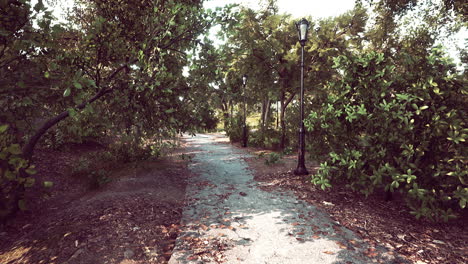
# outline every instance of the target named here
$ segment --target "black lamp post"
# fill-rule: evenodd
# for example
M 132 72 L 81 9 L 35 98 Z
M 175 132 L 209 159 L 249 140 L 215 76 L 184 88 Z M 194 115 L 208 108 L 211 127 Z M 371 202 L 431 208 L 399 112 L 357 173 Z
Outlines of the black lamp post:
M 242 147 L 247 147 L 247 134 L 246 117 L 246 95 L 245 97 L 246 90 L 247 76 L 245 73 L 242 78 L 243 84 L 243 122 L 242 141 Z
M 307 35 L 309 27 L 309 22 L 303 18 L 300 22 L 296 23 L 296 27 L 298 31 L 299 37 L 299 41 L 301 45 L 301 80 L 300 103 L 300 113 L 299 136 L 298 161 L 298 165 L 294 172 L 295 175 L 305 175 L 309 174 L 305 166 L 305 139 L 304 116 L 304 47 L 307 40 Z

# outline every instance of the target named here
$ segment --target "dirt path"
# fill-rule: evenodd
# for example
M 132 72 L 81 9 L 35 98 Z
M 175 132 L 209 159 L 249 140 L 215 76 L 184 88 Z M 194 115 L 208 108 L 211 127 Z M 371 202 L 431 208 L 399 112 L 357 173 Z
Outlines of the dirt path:
M 215 143 L 215 136 L 207 135 L 199 135 L 187 139 L 194 155 L 190 169 L 197 175 L 188 180 L 186 203 L 182 218 L 182 234 L 177 238 L 176 247 L 170 260 L 169 264 L 190 263 L 250 263 L 254 264 L 265 263 L 271 264 L 304 263 L 401 263 L 401 260 L 397 260 L 383 248 L 368 246 L 352 232 L 331 219 L 324 213 L 315 207 L 297 199 L 292 192 L 262 191 L 242 158 L 248 157 L 246 153 L 229 145 Z

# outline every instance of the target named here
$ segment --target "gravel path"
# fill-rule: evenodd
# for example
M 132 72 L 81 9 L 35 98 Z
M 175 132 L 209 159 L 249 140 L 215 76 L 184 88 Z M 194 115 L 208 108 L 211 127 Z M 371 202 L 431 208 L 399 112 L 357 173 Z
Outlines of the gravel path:
M 297 199 L 293 193 L 283 191 L 279 192 L 267 192 L 260 189 L 243 158 L 248 154 L 227 144 L 216 144 L 213 135 L 199 135 L 186 138 L 194 155 L 190 167 L 196 176 L 190 179 L 187 187 L 186 206 L 183 213 L 181 234 L 177 239 L 176 245 L 169 264 L 190 263 L 240 263 L 255 264 L 266 263 L 270 264 L 337 263 L 403 263 L 381 247 L 371 247 L 350 231 L 331 219 L 324 213 L 315 207 Z

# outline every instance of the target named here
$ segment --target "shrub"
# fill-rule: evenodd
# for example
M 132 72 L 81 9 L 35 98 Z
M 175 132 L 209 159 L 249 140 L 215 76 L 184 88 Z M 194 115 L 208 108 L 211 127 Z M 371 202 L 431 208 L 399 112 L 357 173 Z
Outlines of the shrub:
M 226 133 L 229 138 L 231 142 L 240 142 L 242 141 L 243 131 L 243 117 L 241 114 L 237 114 L 232 118 L 229 119 L 228 126 L 226 130 Z M 247 131 L 249 131 L 248 127 L 247 126 Z
M 286 147 L 282 152 L 283 155 L 290 155 L 294 153 L 294 151 L 292 147 L 290 146 Z
M 249 146 L 258 147 L 262 147 L 266 148 L 277 149 L 279 148 L 280 140 L 281 135 L 280 132 L 272 129 L 268 129 L 264 130 L 261 129 L 254 132 L 252 132 L 250 137 L 248 138 Z
M 90 183 L 90 187 L 93 189 L 97 189 L 102 187 L 106 184 L 112 181 L 112 180 L 109 176 L 109 172 L 103 169 L 101 169 L 99 170 L 90 172 L 88 175 L 88 178 Z
M 144 146 L 140 138 L 133 135 L 121 135 L 120 139 L 110 146 L 110 151 L 115 158 L 115 160 L 120 162 L 125 163 L 141 160 L 145 160 L 151 157 L 151 153 L 152 151 L 150 146 Z
M 342 73 L 342 79 L 328 85 L 329 95 L 319 111 L 312 112 L 306 121 L 307 128 L 315 135 L 312 148 L 325 145 L 329 157 L 322 162 L 318 173 L 312 176 L 312 182 L 324 188 L 330 187 L 333 179 L 347 180 L 350 188 L 358 190 L 367 195 L 382 188 L 390 192 L 398 191 L 404 193 L 412 214 L 418 218 L 423 217 L 436 220 L 447 220 L 455 215 L 450 205 L 455 201 L 459 208 L 465 208 L 468 199 L 466 154 L 468 149 L 465 140 L 467 136 L 466 115 L 467 90 L 448 59 L 436 48 L 425 58 L 412 58 L 413 65 L 424 65 L 424 69 L 419 72 L 404 73 L 404 69 L 397 69 L 383 54 L 372 52 L 359 56 L 342 56 L 335 58 L 335 65 Z
M 273 152 L 269 154 L 268 154 L 266 159 L 265 160 L 265 164 L 267 165 L 271 165 L 276 164 L 280 162 L 283 156 L 282 155 L 278 153 Z

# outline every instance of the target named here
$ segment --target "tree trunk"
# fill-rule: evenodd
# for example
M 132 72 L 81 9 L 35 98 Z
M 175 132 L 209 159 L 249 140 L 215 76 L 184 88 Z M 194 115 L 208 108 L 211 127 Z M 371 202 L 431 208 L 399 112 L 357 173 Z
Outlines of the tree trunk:
M 260 122 L 261 127 L 261 131 L 263 132 L 265 128 L 265 115 L 266 109 L 267 97 L 266 97 L 264 98 L 263 98 L 262 102 Z
M 266 129 L 268 128 L 268 124 L 269 116 L 271 108 L 271 100 L 272 99 L 268 98 L 266 106 L 266 108 L 264 120 L 264 128 Z
M 280 102 L 276 101 L 276 129 L 280 128 L 279 127 L 279 111 L 280 111 L 279 107 L 279 103 Z
M 221 104 L 221 108 L 223 113 L 224 130 L 226 131 L 229 125 L 229 116 L 230 118 L 229 111 L 229 107 L 227 103 L 223 100 Z
M 286 143 L 286 126 L 284 117 L 285 115 L 284 109 L 286 108 L 284 98 L 285 96 L 284 91 L 281 95 L 280 103 L 281 107 L 280 116 L 281 137 L 280 144 L 280 149 L 284 150 Z
M 261 121 L 261 127 L 262 131 L 265 131 L 267 127 L 269 113 L 270 109 L 271 100 L 267 95 L 262 102 L 262 106 Z
M 230 121 L 230 125 L 232 126 L 234 115 L 233 110 L 234 112 L 234 105 L 232 100 L 231 99 L 229 103 L 230 113 L 230 117 L 231 117 Z
M 281 135 L 280 148 L 283 149 L 285 148 L 286 144 L 286 130 L 285 115 L 285 111 L 287 107 L 294 97 L 295 95 L 295 93 L 293 93 L 286 99 L 285 100 L 286 96 L 285 92 L 282 92 L 280 101 L 281 107 L 280 115 Z

